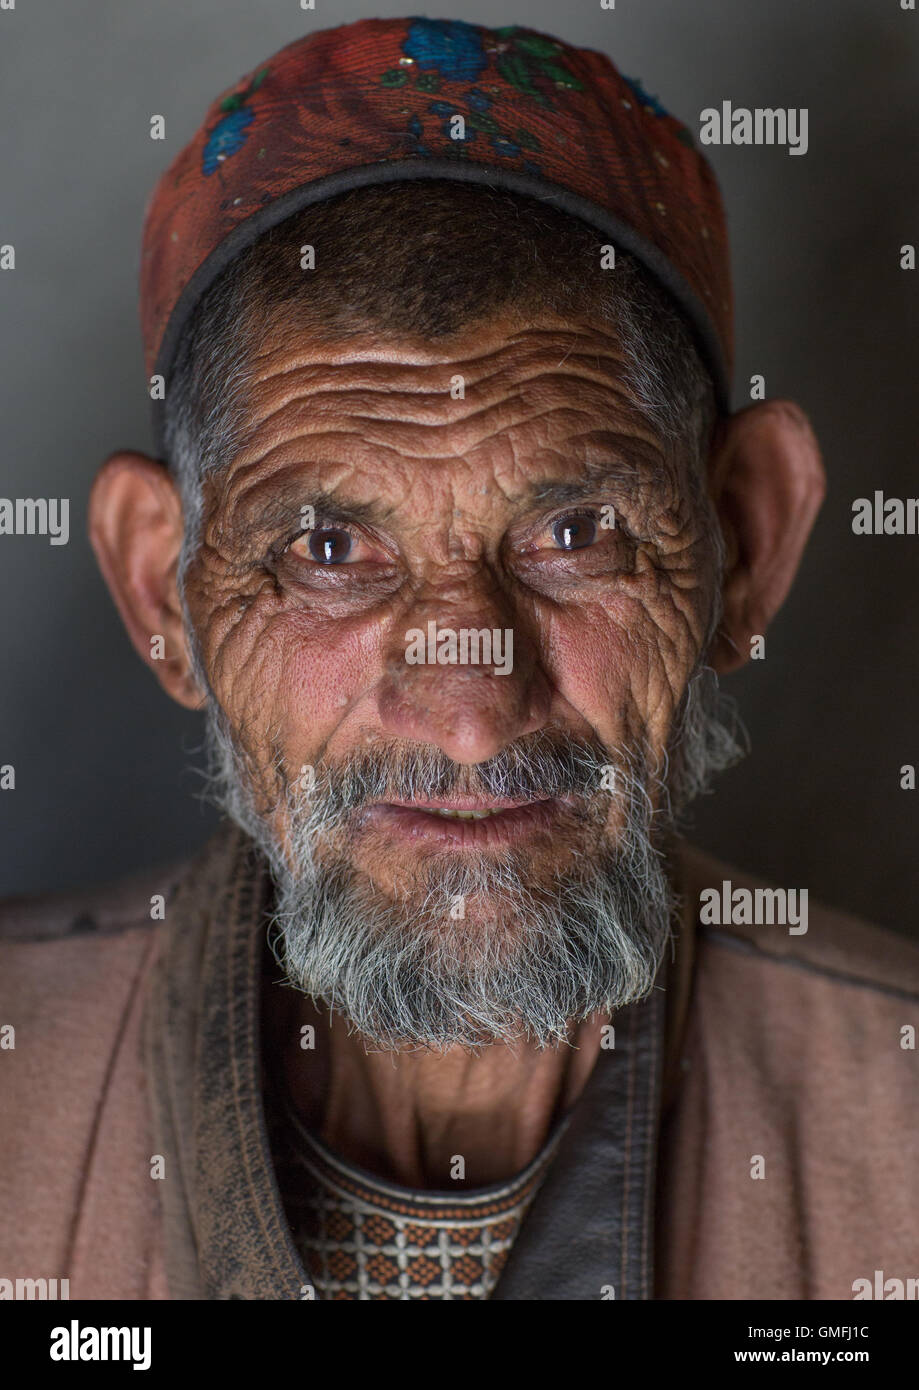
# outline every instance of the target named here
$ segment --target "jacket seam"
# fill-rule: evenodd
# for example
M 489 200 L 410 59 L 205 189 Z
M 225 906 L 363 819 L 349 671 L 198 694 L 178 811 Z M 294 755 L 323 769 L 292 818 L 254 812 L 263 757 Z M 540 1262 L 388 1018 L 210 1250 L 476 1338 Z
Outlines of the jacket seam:
M 778 955 L 764 950 L 746 938 L 733 936 L 718 929 L 701 927 L 699 931 L 701 937 L 715 946 L 753 956 L 780 966 L 802 970 L 843 984 L 866 989 L 919 1003 L 919 993 L 889 985 L 867 978 L 798 958 Z
M 141 916 L 109 927 L 90 926 L 73 928 L 69 923 L 60 927 L 34 931 L 27 929 L 6 930 L 0 925 L 0 944 L 24 945 L 87 938 L 93 939 L 120 935 L 141 928 L 156 927 L 162 925 L 162 920 Z

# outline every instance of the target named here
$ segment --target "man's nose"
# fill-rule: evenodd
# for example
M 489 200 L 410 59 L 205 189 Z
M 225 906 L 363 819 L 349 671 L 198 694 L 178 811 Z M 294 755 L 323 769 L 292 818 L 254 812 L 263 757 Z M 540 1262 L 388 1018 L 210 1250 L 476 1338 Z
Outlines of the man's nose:
M 394 737 L 436 745 L 456 763 L 474 765 L 494 756 L 519 737 L 544 727 L 551 708 L 551 685 L 541 665 L 535 634 L 506 601 L 472 592 L 462 596 L 453 590 L 449 604 L 432 597 L 419 599 L 391 633 L 385 660 L 385 673 L 378 689 L 378 714 L 383 728 Z

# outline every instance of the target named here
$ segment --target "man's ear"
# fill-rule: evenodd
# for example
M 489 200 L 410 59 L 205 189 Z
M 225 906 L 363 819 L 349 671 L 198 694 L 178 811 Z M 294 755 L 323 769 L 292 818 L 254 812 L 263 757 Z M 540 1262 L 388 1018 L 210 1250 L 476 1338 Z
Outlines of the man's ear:
M 790 590 L 827 485 L 817 440 L 803 411 L 791 401 L 772 400 L 755 404 L 721 422 L 715 438 L 710 467 L 710 490 L 721 521 L 726 547 L 722 621 L 708 659 L 718 673 L 725 673 L 744 665 L 751 655 L 751 638 L 764 633 Z
M 193 675 L 176 581 L 178 559 L 183 537 L 184 523 L 180 495 L 164 465 L 135 452 L 119 452 L 106 459 L 94 481 L 89 504 L 89 535 L 99 565 L 135 649 L 153 671 L 164 688 L 181 706 L 200 708 L 205 698 Z

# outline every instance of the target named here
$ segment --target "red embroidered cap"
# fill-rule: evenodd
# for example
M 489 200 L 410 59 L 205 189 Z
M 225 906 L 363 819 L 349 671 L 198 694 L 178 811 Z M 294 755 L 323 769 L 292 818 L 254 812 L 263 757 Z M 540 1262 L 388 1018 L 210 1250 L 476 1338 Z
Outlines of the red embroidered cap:
M 693 328 L 723 410 L 728 410 L 733 353 L 732 294 L 725 214 L 715 176 L 685 127 L 634 81 L 621 75 L 606 56 L 516 25 L 490 29 L 460 21 L 413 18 L 367 20 L 310 34 L 286 47 L 211 103 L 201 128 L 160 179 L 147 206 L 142 243 L 140 309 L 147 373 L 168 376 L 183 329 L 198 299 L 226 266 L 264 231 L 308 205 L 364 185 L 434 178 L 486 184 L 544 200 L 592 225 L 614 246 L 635 255 L 675 298 Z M 161 448 L 160 411 L 155 412 L 157 446 Z

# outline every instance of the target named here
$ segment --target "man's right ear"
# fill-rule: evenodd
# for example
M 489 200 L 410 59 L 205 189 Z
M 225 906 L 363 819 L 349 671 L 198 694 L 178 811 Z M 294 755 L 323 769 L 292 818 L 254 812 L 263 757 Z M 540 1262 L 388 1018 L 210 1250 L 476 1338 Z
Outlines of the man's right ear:
M 94 480 L 89 503 L 89 536 L 96 558 L 134 647 L 171 697 L 186 708 L 199 709 L 207 699 L 194 676 L 177 585 L 177 567 L 185 527 L 179 491 L 164 465 L 138 453 L 123 451 L 108 457 Z

